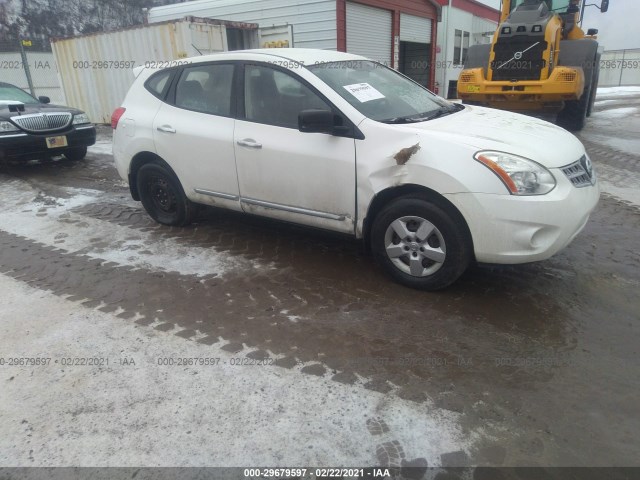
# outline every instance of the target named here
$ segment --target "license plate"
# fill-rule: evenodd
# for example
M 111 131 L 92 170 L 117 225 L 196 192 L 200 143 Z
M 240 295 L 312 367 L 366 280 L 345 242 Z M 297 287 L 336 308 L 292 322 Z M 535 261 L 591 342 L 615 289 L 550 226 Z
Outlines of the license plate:
M 47 146 L 49 149 L 56 148 L 64 147 L 68 146 L 68 144 L 66 136 L 57 136 L 53 137 L 47 137 L 46 140 Z
M 473 93 L 477 93 L 480 92 L 480 86 L 476 86 L 470 85 L 471 86 L 467 86 L 467 92 Z

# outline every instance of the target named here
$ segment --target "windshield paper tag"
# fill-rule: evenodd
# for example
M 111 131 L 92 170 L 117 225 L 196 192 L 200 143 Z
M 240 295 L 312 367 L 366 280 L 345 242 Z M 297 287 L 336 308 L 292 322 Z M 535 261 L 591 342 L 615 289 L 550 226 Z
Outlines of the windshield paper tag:
M 374 100 L 385 98 L 383 94 L 367 83 L 360 83 L 356 84 L 342 86 L 362 103 Z

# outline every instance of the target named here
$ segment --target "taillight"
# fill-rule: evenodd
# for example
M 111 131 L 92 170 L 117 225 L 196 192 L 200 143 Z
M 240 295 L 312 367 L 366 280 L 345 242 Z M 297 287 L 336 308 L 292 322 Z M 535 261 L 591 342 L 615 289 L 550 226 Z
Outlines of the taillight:
M 111 125 L 112 129 L 116 129 L 119 121 L 123 114 L 125 113 L 126 109 L 122 107 L 118 107 L 113 113 L 111 117 Z

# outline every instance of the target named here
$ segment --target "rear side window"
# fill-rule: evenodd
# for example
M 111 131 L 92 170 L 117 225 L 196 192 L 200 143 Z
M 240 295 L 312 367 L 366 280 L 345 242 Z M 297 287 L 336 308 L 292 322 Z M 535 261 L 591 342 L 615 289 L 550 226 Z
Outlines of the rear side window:
M 177 107 L 220 116 L 230 116 L 231 112 L 232 87 L 233 83 L 234 64 L 214 64 L 212 65 L 203 65 L 185 68 L 176 86 L 175 103 Z
M 156 73 L 149 78 L 145 84 L 145 87 L 155 96 L 163 100 L 170 83 L 170 79 L 175 71 L 169 70 Z

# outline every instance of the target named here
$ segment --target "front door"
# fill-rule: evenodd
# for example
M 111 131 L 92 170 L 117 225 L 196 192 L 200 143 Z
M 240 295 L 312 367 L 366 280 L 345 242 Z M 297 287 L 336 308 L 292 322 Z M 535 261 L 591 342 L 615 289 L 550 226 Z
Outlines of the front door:
M 234 134 L 235 149 L 242 208 L 246 211 L 281 219 L 353 234 L 355 230 L 355 139 L 320 133 L 303 133 L 298 130 L 298 112 L 308 109 L 332 110 L 330 106 L 314 91 L 299 78 L 287 71 L 260 64 L 246 64 L 243 83 L 244 111 L 239 111 Z

